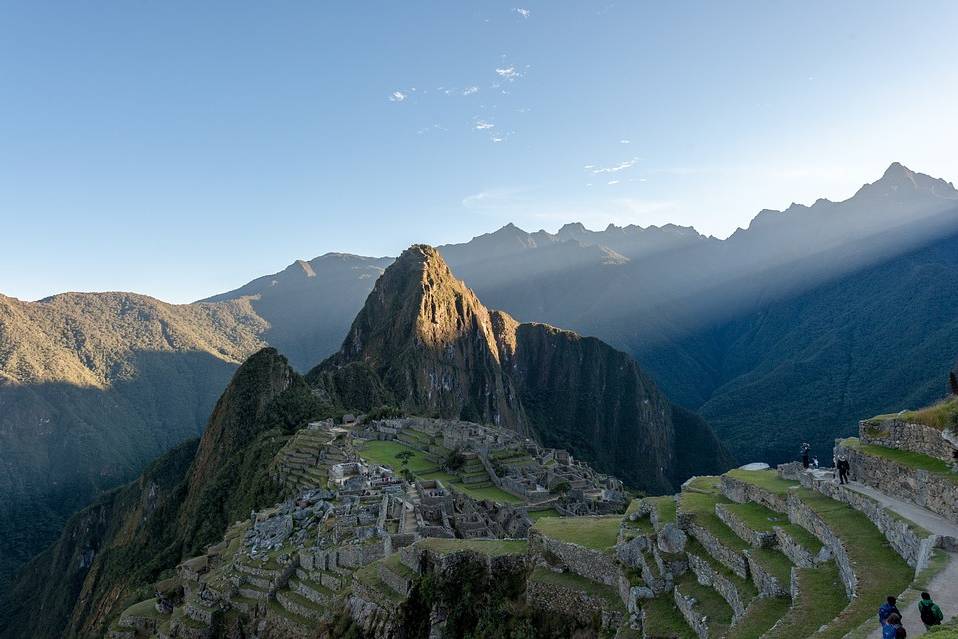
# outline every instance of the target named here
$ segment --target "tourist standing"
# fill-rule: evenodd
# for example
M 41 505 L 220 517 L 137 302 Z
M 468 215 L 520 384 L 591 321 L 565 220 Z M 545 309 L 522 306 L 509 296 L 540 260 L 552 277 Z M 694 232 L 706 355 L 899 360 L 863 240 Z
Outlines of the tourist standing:
M 928 592 L 921 592 L 921 599 L 918 604 L 921 620 L 928 629 L 941 624 L 943 619 L 943 614 L 939 607 L 934 602 Z
M 901 614 L 896 605 L 897 599 L 893 596 L 888 596 L 885 603 L 881 605 L 878 611 L 878 616 L 879 622 L 882 626 L 886 625 L 887 621 L 891 614 L 897 614 L 900 620 Z
M 848 483 L 848 476 L 850 469 L 850 465 L 845 455 L 839 455 L 837 463 L 837 468 L 839 476 L 840 484 L 844 484 Z
M 810 446 L 807 442 L 802 444 L 801 456 L 802 464 L 804 469 L 808 469 L 810 465 L 809 452 Z

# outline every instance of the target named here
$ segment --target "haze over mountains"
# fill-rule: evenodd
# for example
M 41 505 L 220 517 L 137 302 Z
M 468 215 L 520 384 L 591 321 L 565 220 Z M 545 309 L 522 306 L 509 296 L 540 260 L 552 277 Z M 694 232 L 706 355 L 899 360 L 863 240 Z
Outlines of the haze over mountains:
M 601 338 L 633 356 L 671 401 L 702 414 L 737 459 L 776 462 L 793 455 L 798 441 L 808 440 L 825 456 L 834 436 L 848 431 L 858 418 L 925 403 L 941 395 L 958 346 L 958 318 L 953 310 L 958 262 L 958 192 L 949 184 L 893 163 L 879 180 L 863 187 L 850 200 L 761 212 L 748 227 L 721 241 L 680 226 L 608 228 L 597 232 L 572 223 L 554 233 L 524 231 L 511 225 L 463 244 L 438 247 L 450 267 L 487 306 L 504 310 L 521 322 L 543 322 Z M 0 296 L 0 466 L 1 578 L 52 539 L 66 516 L 102 489 L 130 478 L 152 458 L 201 430 L 217 397 L 239 362 L 267 343 L 286 355 L 294 368 L 304 372 L 337 350 L 378 277 L 394 259 L 328 254 L 195 304 L 175 306 L 130 293 L 66 294 L 31 304 Z

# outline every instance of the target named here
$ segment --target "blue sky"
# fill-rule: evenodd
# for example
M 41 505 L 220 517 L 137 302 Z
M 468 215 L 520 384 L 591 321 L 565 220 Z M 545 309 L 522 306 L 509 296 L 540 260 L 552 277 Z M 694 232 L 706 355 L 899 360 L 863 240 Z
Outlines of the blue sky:
M 67 290 L 134 290 L 179 303 L 199 298 L 328 251 L 392 255 L 413 242 L 461 242 L 511 221 L 530 231 L 580 220 L 587 225 L 680 223 L 723 238 L 762 209 L 825 198 L 844 199 L 894 161 L 947 180 L 958 181 L 958 2 L 552 2 L 4 2 L 0 10 L 0 292 L 28 300 Z

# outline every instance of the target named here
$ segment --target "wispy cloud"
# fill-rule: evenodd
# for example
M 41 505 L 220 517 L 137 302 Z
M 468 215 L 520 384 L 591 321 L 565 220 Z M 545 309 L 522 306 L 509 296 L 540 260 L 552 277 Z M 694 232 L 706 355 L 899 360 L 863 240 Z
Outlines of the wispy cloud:
M 621 144 L 630 144 L 631 142 L 631 140 L 627 139 L 622 139 L 618 142 Z
M 476 86 L 471 86 L 464 88 L 461 95 L 466 96 L 474 94 L 478 92 L 480 87 Z
M 389 101 L 394 102 L 401 102 L 405 101 L 408 97 L 408 93 L 399 90 L 395 90 L 397 91 L 392 92 L 389 97 Z
M 507 67 L 500 67 L 496 68 L 496 74 L 500 77 L 509 81 L 513 81 L 523 76 L 514 66 L 509 66 Z
M 480 119 L 475 123 L 474 128 L 477 130 L 485 130 L 490 129 L 495 127 L 495 124 Z
M 522 8 L 514 8 L 514 12 L 515 12 L 521 16 L 521 17 L 526 19 L 530 17 L 531 13 L 532 12 L 528 9 Z
M 607 185 L 613 185 L 618 184 L 621 182 L 618 180 L 609 180 L 607 183 Z
M 636 164 L 639 158 L 635 157 L 630 160 L 624 161 L 612 166 L 602 167 L 591 165 L 585 165 L 584 169 L 594 174 L 607 174 L 616 173 L 630 168 Z

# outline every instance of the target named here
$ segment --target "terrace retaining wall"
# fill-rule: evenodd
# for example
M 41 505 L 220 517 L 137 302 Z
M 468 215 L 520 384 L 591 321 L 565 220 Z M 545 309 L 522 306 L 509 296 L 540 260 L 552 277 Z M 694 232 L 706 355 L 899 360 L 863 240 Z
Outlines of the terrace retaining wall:
M 921 424 L 911 423 L 895 419 L 884 421 L 871 421 L 867 420 L 859 422 L 859 434 L 861 443 L 915 452 L 949 462 L 955 461 L 956 445 L 946 437 L 943 430 Z

